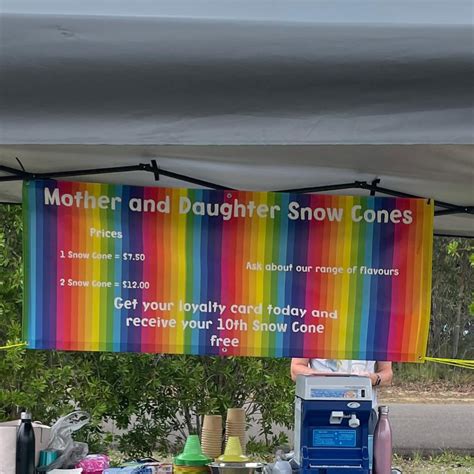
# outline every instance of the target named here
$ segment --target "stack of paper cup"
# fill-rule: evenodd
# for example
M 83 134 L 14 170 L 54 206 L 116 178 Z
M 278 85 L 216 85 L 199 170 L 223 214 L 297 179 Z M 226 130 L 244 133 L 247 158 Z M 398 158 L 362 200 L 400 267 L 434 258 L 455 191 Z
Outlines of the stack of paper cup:
M 231 437 L 236 436 L 240 439 L 243 455 L 246 451 L 245 449 L 246 445 L 245 438 L 246 423 L 245 410 L 242 408 L 229 408 L 227 412 L 226 427 L 226 444 L 230 436 Z
M 201 441 L 203 453 L 209 457 L 214 459 L 218 457 L 222 454 L 222 419 L 221 415 L 205 415 L 203 423 Z

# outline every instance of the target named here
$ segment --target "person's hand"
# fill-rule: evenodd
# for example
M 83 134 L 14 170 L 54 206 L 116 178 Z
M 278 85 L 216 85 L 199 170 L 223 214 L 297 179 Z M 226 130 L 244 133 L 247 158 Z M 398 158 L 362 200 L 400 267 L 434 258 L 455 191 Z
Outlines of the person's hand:
M 377 374 L 370 372 L 364 371 L 362 371 L 357 373 L 358 376 L 362 376 L 370 378 L 372 386 L 373 384 L 374 386 L 377 381 Z

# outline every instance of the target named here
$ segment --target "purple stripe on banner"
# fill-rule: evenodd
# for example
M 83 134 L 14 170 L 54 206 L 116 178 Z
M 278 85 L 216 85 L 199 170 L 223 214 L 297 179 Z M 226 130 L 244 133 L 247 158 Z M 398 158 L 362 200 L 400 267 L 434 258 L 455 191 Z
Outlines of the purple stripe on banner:
M 292 274 L 294 275 L 293 280 L 293 291 L 291 305 L 306 308 L 306 284 L 307 274 L 303 272 L 296 272 L 294 268 Z M 308 242 L 309 232 L 309 222 L 299 219 L 295 221 L 295 237 L 294 241 Z M 308 245 L 294 245 L 293 248 L 293 259 L 292 257 L 293 266 L 304 265 L 307 261 L 307 253 Z M 300 348 L 302 351 L 304 347 L 304 334 L 301 332 L 292 332 L 293 338 L 291 346 Z M 300 207 L 310 207 L 311 198 L 310 195 L 299 195 Z M 303 323 L 308 322 L 302 319 L 298 322 Z M 294 321 L 290 318 L 290 322 Z
M 391 310 L 391 305 L 392 277 L 388 276 L 382 276 L 377 279 L 379 280 L 377 299 L 377 306 L 378 310 L 375 322 L 375 330 L 374 349 L 376 353 L 374 357 L 378 360 L 385 360 L 387 355 L 387 345 L 389 333 Z M 380 268 L 387 269 L 391 269 L 393 261 L 393 246 L 395 234 L 395 225 L 389 221 L 379 226 L 380 230 L 379 254 L 380 256 Z M 391 211 L 395 208 L 395 200 L 384 198 L 381 204 L 381 208 Z
M 375 336 L 375 326 L 377 318 L 377 311 L 379 278 L 370 277 L 370 286 L 371 290 L 370 297 L 370 305 L 367 340 L 368 347 L 367 352 L 367 360 L 374 360 L 375 356 L 374 346 Z M 374 229 L 373 237 L 372 256 L 372 266 L 375 268 L 380 268 L 380 258 L 378 250 L 379 250 L 381 243 L 381 226 L 379 225 L 372 224 Z M 381 201 L 373 198 L 369 198 L 375 211 L 381 208 Z
M 45 313 L 45 302 L 44 304 L 46 278 L 44 261 L 45 249 L 44 233 L 43 231 L 44 219 L 37 219 L 35 232 L 37 237 L 37 253 L 38 257 L 37 262 L 37 276 L 36 307 L 39 313 L 45 315 L 44 322 L 37 318 L 36 323 L 36 335 L 39 342 L 36 347 L 40 348 L 47 347 L 49 342 L 45 340 L 45 334 L 48 334 L 48 330 L 50 323 L 50 318 L 53 316 L 48 313 Z M 43 192 L 43 186 L 36 187 L 36 203 L 41 203 L 44 201 Z
M 208 257 L 208 233 L 209 229 L 208 222 L 209 218 L 206 216 L 199 216 L 200 218 L 202 234 L 201 233 L 200 251 L 201 273 L 200 301 L 207 301 L 208 297 L 208 266 L 209 262 Z M 212 333 L 218 334 L 214 327 L 211 331 L 206 330 L 204 331 L 200 331 L 200 337 L 199 342 L 201 348 L 204 345 Z M 206 191 L 203 191 L 203 199 L 206 199 Z M 212 350 L 211 354 L 216 354 L 216 351 Z M 206 318 L 206 316 L 200 314 L 200 317 Z
M 208 268 L 210 272 L 209 278 L 208 295 L 210 300 L 219 302 L 221 298 L 221 258 L 222 236 L 222 220 L 218 219 L 210 228 L 210 231 L 208 235 L 208 252 L 209 264 Z M 224 192 L 209 192 L 206 201 L 219 205 L 224 201 Z M 213 321 L 212 327 L 218 327 L 218 318 L 221 317 L 217 314 L 214 314 L 208 318 Z M 220 353 L 220 349 L 216 347 L 218 353 Z
M 288 236 L 286 254 L 287 257 L 285 262 L 277 262 L 280 264 L 287 264 L 294 261 L 295 255 L 295 232 L 296 230 L 295 221 L 288 221 Z M 292 305 L 294 294 L 293 296 L 294 285 L 292 272 L 285 272 L 285 305 Z M 294 342 L 290 331 L 285 335 L 284 344 L 284 352 L 283 350 L 284 357 L 288 357 Z M 292 194 L 290 197 L 290 201 L 296 200 L 296 195 Z
M 127 231 L 123 233 L 122 244 L 122 248 L 123 252 L 130 252 L 130 240 L 132 235 L 132 231 L 130 228 L 129 217 L 131 214 L 127 206 L 121 206 L 122 224 L 123 229 L 127 229 Z M 132 332 L 137 328 L 130 328 L 126 326 L 126 319 L 123 317 L 121 325 L 121 332 L 122 336 L 121 341 L 121 351 L 125 352 L 131 350 L 130 340 L 132 336 Z M 119 282 L 121 287 L 123 281 L 127 281 L 131 279 L 130 271 L 131 261 L 122 261 L 122 280 Z M 125 185 L 122 190 L 122 202 L 128 203 L 130 198 L 130 192 L 131 188 Z M 125 300 L 130 299 L 131 295 L 130 289 L 122 288 L 121 294 L 124 301 Z

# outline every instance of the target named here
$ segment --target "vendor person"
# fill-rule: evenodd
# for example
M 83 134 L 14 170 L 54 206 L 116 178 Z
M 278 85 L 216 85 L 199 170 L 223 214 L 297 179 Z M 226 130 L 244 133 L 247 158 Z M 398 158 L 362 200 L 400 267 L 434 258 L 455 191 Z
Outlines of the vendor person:
M 374 388 L 391 384 L 393 375 L 392 368 L 392 362 L 384 361 L 345 360 L 325 359 L 293 358 L 291 362 L 291 376 L 294 381 L 298 375 L 338 374 L 349 374 L 369 377 Z M 374 407 L 377 403 L 376 396 L 376 390 L 373 390 L 373 399 Z

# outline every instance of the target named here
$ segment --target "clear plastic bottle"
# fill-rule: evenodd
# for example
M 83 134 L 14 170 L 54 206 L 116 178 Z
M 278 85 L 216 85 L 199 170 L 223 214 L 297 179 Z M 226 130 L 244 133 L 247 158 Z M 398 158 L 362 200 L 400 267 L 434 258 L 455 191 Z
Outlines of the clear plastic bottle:
M 25 411 L 21 413 L 21 423 L 17 434 L 16 451 L 16 474 L 35 474 L 35 437 L 31 419 L 31 414 Z
M 287 461 L 282 459 L 282 455 L 279 453 L 277 453 L 276 461 L 274 465 L 272 470 L 272 474 L 292 474 L 292 468 L 290 462 Z
M 388 416 L 389 410 L 387 406 L 379 406 L 379 417 L 374 434 L 374 446 L 373 451 L 374 455 L 373 464 L 373 469 L 375 474 L 391 474 L 392 452 L 392 435 L 390 423 Z

